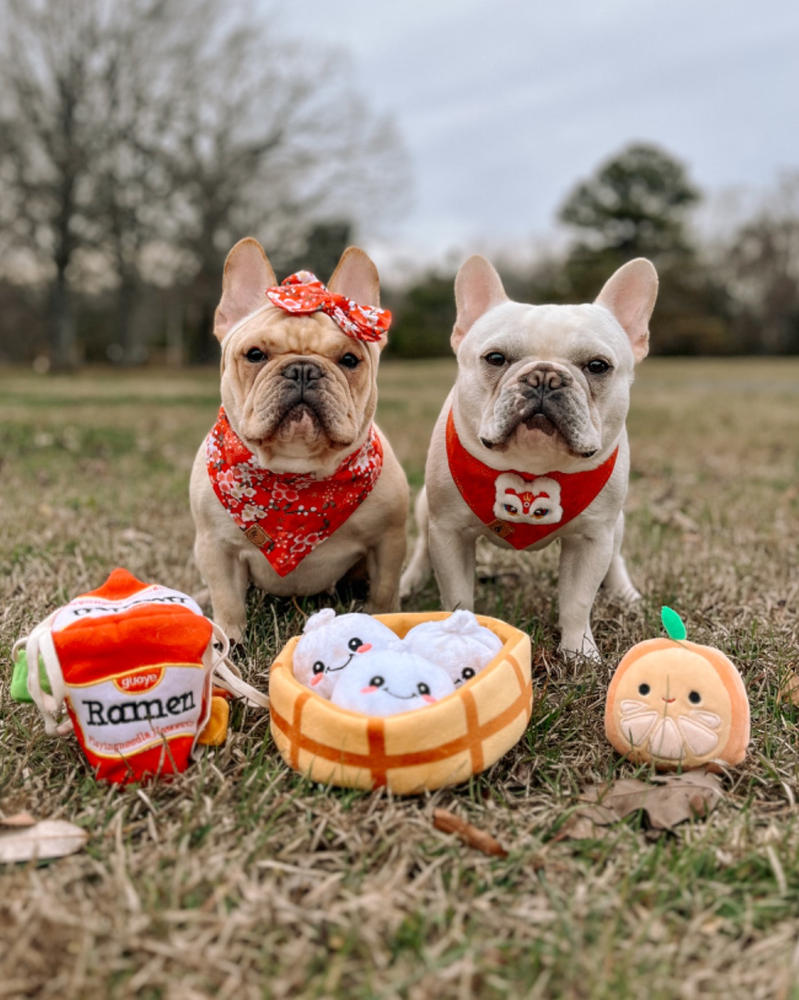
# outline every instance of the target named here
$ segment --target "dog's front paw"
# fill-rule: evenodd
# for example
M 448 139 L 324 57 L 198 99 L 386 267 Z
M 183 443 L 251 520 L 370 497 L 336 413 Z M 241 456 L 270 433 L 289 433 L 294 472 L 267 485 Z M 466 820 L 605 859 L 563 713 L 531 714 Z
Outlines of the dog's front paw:
M 607 590 L 607 599 L 611 602 L 622 607 L 628 607 L 638 602 L 642 599 L 642 595 L 632 584 L 628 582 L 627 586 L 613 590 Z
M 399 586 L 399 596 L 402 601 L 419 592 L 425 584 L 429 576 L 429 564 L 422 564 L 412 561 L 402 574 Z
M 606 596 L 609 601 L 621 607 L 627 607 L 641 600 L 641 595 L 632 583 L 623 560 L 620 555 L 612 560 L 611 565 L 603 582 L 603 589 Z
M 400 600 L 403 601 L 412 596 L 421 588 L 421 584 L 418 578 L 411 574 L 406 570 L 402 575 L 400 582 L 399 591 Z
M 601 662 L 601 656 L 590 633 L 569 635 L 564 634 L 559 645 L 559 651 L 567 660 L 579 657 L 584 657 L 594 662 Z
M 213 620 L 225 634 L 229 641 L 231 650 L 235 647 L 243 647 L 243 641 L 246 628 L 246 620 L 242 621 L 240 624 L 220 616 L 218 617 L 214 616 Z

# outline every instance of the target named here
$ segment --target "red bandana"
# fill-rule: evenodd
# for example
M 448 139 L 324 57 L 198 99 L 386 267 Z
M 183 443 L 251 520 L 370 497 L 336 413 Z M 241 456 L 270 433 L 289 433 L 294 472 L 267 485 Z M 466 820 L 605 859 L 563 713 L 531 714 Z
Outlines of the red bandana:
M 496 534 L 518 549 L 525 549 L 556 531 L 585 510 L 598 495 L 609 480 L 617 458 L 618 448 L 597 468 L 583 472 L 572 473 L 550 472 L 540 477 L 518 471 L 501 472 L 480 462 L 465 449 L 457 435 L 451 410 L 446 425 L 446 445 L 450 471 L 461 495 L 476 516 Z
M 267 289 L 266 295 L 273 304 L 292 314 L 310 314 L 321 310 L 331 317 L 344 333 L 353 338 L 365 341 L 379 341 L 389 328 L 392 319 L 390 311 L 379 307 L 359 305 L 345 296 L 331 292 L 313 273 L 303 270 L 289 276 L 278 286 Z
M 330 536 L 350 517 L 367 496 L 377 481 L 382 467 L 383 449 L 374 426 L 363 446 L 347 457 L 330 478 L 319 480 L 310 475 L 280 475 L 258 466 L 253 456 L 231 427 L 222 407 L 217 420 L 206 440 L 207 469 L 214 490 L 221 503 L 249 540 L 260 549 L 275 571 L 282 577 L 294 570 L 305 557 Z

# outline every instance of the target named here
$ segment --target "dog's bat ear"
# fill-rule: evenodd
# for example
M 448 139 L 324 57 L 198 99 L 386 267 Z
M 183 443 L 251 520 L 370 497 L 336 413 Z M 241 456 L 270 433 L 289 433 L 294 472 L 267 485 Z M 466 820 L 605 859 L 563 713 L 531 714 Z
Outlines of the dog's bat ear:
M 370 257 L 358 247 L 350 246 L 343 253 L 328 283 L 330 291 L 343 295 L 361 305 L 380 306 L 380 291 L 378 271 Z
M 455 280 L 456 319 L 451 338 L 452 349 L 456 353 L 463 338 L 476 320 L 492 307 L 508 300 L 499 275 L 489 261 L 480 255 L 474 255 L 466 260 L 457 273 Z
M 608 279 L 594 302 L 608 309 L 615 317 L 628 335 L 636 363 L 642 361 L 649 352 L 649 321 L 656 301 L 658 289 L 658 275 L 653 265 L 647 258 L 636 258 L 623 265 Z
M 276 285 L 276 278 L 270 262 L 259 242 L 251 237 L 246 237 L 235 244 L 228 254 L 224 267 L 221 298 L 214 315 L 214 335 L 221 342 L 233 325 L 268 302 L 265 296 L 266 289 Z

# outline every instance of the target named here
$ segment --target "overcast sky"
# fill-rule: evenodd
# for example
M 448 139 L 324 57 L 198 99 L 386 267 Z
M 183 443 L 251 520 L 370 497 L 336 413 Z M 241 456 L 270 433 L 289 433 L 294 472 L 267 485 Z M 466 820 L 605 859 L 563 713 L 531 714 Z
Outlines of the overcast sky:
M 557 208 L 574 183 L 593 172 L 600 162 L 632 140 L 654 141 L 684 161 L 694 182 L 710 195 L 732 187 L 764 190 L 776 182 L 780 170 L 799 167 L 799 2 L 780 0 L 506 0 L 304 0 L 279 6 L 279 20 L 288 32 L 303 35 L 308 45 L 338 46 L 342 58 L 350 60 L 355 85 L 377 111 L 393 113 L 411 157 L 413 188 L 407 213 L 378 232 L 362 232 L 362 242 L 380 258 L 395 255 L 432 260 L 513 245 L 531 245 L 553 233 Z

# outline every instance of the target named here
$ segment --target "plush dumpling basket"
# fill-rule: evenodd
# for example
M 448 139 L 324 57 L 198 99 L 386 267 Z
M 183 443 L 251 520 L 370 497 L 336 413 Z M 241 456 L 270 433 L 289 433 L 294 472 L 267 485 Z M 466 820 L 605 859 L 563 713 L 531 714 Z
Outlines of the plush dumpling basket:
M 383 717 L 369 716 L 336 706 L 300 683 L 292 674 L 293 651 L 300 637 L 294 637 L 286 644 L 271 667 L 269 681 L 271 734 L 282 756 L 293 769 L 318 782 L 367 790 L 385 785 L 397 794 L 411 794 L 463 781 L 489 767 L 520 740 L 532 713 L 531 648 L 528 635 L 498 619 L 477 615 L 479 623 L 493 631 L 503 642 L 503 648 L 481 672 L 437 703 L 419 710 Z M 419 622 L 444 620 L 448 612 L 375 615 L 401 638 Z

